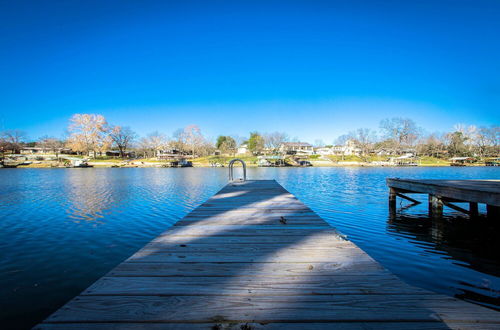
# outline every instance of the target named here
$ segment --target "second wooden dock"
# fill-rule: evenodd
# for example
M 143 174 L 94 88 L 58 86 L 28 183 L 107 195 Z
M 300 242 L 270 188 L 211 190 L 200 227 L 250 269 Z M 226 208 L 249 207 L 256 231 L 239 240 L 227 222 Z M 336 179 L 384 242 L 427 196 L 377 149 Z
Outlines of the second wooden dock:
M 49 317 L 35 329 L 332 329 L 377 329 L 494 328 L 500 327 L 500 313 L 475 305 L 407 285 L 384 268 L 352 243 L 344 239 L 328 224 L 274 180 L 231 183 L 184 218 Z
M 500 218 L 500 180 L 421 180 L 392 178 L 388 178 L 386 181 L 390 190 L 389 197 L 390 208 L 391 212 L 395 212 L 396 204 L 396 196 L 417 204 L 421 202 L 407 196 L 406 194 L 428 194 L 429 212 L 431 216 L 441 216 L 443 212 L 443 206 L 449 207 L 457 211 L 474 216 L 478 216 L 478 203 L 486 204 L 488 217 L 493 218 Z M 469 203 L 469 209 L 463 208 L 452 203 Z

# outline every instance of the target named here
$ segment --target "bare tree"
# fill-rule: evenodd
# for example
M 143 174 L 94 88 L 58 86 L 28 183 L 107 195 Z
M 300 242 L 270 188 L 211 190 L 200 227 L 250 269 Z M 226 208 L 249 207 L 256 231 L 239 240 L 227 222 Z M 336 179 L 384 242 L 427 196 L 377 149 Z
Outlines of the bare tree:
M 341 151 L 342 162 L 345 158 L 345 154 L 346 150 L 345 146 L 347 142 L 351 137 L 349 134 L 343 134 L 336 138 L 335 142 L 333 143 L 337 146 L 342 146 Z
M 166 136 L 162 134 L 157 131 L 151 133 L 146 137 L 140 139 L 139 144 L 139 148 L 143 153 L 143 157 L 154 157 L 158 151 L 167 146 L 168 142 Z
M 417 153 L 422 155 L 434 157 L 438 157 L 443 154 L 446 149 L 446 145 L 444 142 L 443 136 L 438 133 L 433 133 L 421 139 L 421 141 L 417 145 Z
M 1 139 L 0 143 L 3 150 L 11 150 L 13 154 L 20 153 L 20 150 L 25 142 L 26 136 L 26 135 L 23 131 L 19 130 L 7 130 L 1 133 Z
M 106 151 L 110 146 L 112 141 L 109 135 L 109 128 L 105 118 L 101 115 L 91 114 L 76 114 L 71 117 L 68 129 L 70 136 L 67 143 L 69 147 L 75 151 L 89 154 L 92 153 L 94 157 L 99 153 Z
M 421 134 L 421 129 L 417 126 L 413 120 L 406 118 L 395 117 L 397 118 L 385 119 L 380 122 L 380 127 L 382 131 L 385 138 L 393 140 L 397 149 L 396 151 L 399 153 L 406 147 L 413 147 L 418 138 Z
M 272 133 L 267 133 L 263 135 L 264 143 L 265 147 L 269 149 L 274 153 L 276 153 L 279 149 L 282 143 L 287 142 L 288 140 L 288 136 L 286 133 L 282 132 L 274 132 Z
M 195 157 L 196 151 L 200 149 L 200 147 L 202 147 L 205 142 L 205 140 L 201 132 L 200 128 L 196 125 L 190 125 L 184 128 L 184 140 L 186 145 L 190 150 L 193 157 Z
M 325 146 L 325 144 L 323 140 L 321 139 L 316 139 L 314 143 L 314 146 L 318 148 L 321 148 Z
M 350 138 L 354 141 L 356 145 L 361 151 L 361 156 L 366 160 L 370 150 L 371 150 L 376 139 L 375 132 L 367 128 L 360 128 L 355 131 L 350 133 Z
M 113 142 L 119 150 L 121 158 L 124 158 L 126 150 L 135 140 L 137 138 L 137 134 L 129 127 L 113 126 L 110 130 L 110 136 Z
M 500 126 L 493 125 L 489 127 L 480 127 L 479 131 L 481 135 L 484 140 L 484 142 L 487 146 L 485 148 L 485 154 L 492 156 L 500 156 Z
M 40 137 L 36 145 L 42 148 L 42 149 L 52 151 L 56 156 L 57 157 L 61 148 L 63 148 L 64 144 L 64 142 L 59 139 L 46 135 L 41 137 Z
M 194 158 L 197 152 L 206 153 L 207 149 L 206 146 L 210 145 L 205 139 L 201 132 L 200 128 L 196 125 L 189 125 L 183 129 L 179 129 L 175 131 L 173 135 L 174 139 L 173 144 L 176 148 L 185 152 L 191 153 Z

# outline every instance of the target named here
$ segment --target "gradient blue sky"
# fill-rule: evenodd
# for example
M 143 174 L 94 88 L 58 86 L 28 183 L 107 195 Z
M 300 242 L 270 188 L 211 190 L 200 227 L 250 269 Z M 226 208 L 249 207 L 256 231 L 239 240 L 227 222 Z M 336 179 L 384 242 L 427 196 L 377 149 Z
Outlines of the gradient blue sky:
M 381 119 L 394 116 L 410 117 L 429 132 L 450 130 L 454 124 L 499 125 L 500 119 L 500 1 L 282 1 L 198 1 L 44 1 L 0 0 L 0 129 L 23 129 L 34 139 L 45 134 L 61 137 L 73 113 L 101 113 L 113 124 L 129 125 L 142 136 L 156 129 L 170 136 L 175 129 L 196 123 L 208 137 L 223 134 L 247 135 L 249 131 L 285 131 L 292 137 L 312 142 L 318 138 L 330 143 L 337 136 L 359 127 L 377 128 Z

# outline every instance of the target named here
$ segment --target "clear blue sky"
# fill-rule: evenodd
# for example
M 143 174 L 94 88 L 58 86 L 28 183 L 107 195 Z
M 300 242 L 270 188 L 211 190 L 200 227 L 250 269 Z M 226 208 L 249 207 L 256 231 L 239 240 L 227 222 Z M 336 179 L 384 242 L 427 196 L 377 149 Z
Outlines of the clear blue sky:
M 34 139 L 45 134 L 61 137 L 73 113 L 101 113 L 113 124 L 127 125 L 143 135 L 156 129 L 170 136 L 175 129 L 196 123 L 208 137 L 223 134 L 247 135 L 249 131 L 285 131 L 292 137 L 312 142 L 318 138 L 330 143 L 336 136 L 359 127 L 377 128 L 381 119 L 394 116 L 410 117 L 429 131 L 447 131 L 457 123 L 481 125 L 500 124 L 500 1 L 282 1 L 198 1 L 101 1 L 77 0 L 45 1 L 0 0 L 0 129 L 23 129 Z

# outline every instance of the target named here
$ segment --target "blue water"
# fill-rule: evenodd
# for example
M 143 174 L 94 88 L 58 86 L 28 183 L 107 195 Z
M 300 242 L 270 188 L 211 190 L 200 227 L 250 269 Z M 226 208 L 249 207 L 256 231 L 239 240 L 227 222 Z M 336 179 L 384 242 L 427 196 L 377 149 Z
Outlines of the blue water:
M 227 169 L 213 168 L 153 169 L 120 169 L 1 169 L 0 177 L 0 322 L 11 327 L 28 328 L 40 321 L 216 192 L 227 183 Z M 427 203 L 399 212 L 395 218 L 389 217 L 385 177 L 413 178 L 500 179 L 500 169 L 484 167 L 447 168 L 251 168 L 248 173 L 249 179 L 275 179 L 375 259 L 410 284 L 498 309 L 500 305 L 500 244 L 499 238 L 500 219 L 471 219 L 446 209 L 444 220 L 432 221 L 427 217 Z

